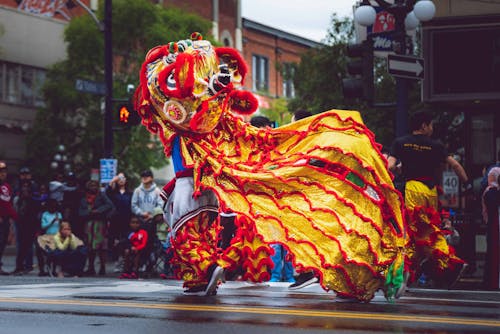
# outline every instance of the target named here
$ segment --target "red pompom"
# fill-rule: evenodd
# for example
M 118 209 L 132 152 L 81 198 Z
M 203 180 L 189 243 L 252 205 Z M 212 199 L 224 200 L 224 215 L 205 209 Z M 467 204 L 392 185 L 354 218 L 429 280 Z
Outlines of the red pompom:
M 230 100 L 229 105 L 231 110 L 241 114 L 248 115 L 252 114 L 257 110 L 258 106 L 258 101 L 256 97 L 251 93 L 247 91 L 239 90 L 234 90 L 229 94 Z
M 193 32 L 190 37 L 190 39 L 194 41 L 197 40 L 202 40 L 203 38 L 202 34 L 198 32 Z

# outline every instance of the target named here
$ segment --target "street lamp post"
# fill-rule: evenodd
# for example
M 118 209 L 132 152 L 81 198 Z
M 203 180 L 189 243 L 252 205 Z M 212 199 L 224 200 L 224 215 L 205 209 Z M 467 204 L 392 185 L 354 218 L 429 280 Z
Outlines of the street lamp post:
M 113 116 L 112 118 L 113 106 L 113 87 L 112 46 L 112 5 L 111 0 L 105 0 L 104 17 L 104 35 L 105 57 L 105 88 L 106 86 L 105 103 L 104 128 L 104 158 L 112 158 L 113 152 L 113 133 L 112 124 Z
M 89 7 L 84 4 L 81 0 L 73 0 L 86 11 L 96 23 L 100 31 L 104 33 L 104 64 L 105 86 L 105 100 L 104 123 L 104 158 L 111 158 L 113 154 L 113 130 L 112 126 L 113 116 L 112 117 L 113 109 L 113 70 L 112 63 L 113 59 L 112 48 L 112 0 L 105 0 L 104 5 L 104 18 L 103 22 L 100 21 Z
M 406 40 L 406 30 L 411 30 L 415 29 L 420 21 L 427 21 L 433 18 L 435 11 L 435 7 L 432 1 L 428 0 L 423 0 L 416 2 L 416 0 L 395 0 L 394 3 L 389 3 L 383 0 L 373 0 L 384 10 L 394 16 L 395 22 L 395 28 L 392 34 L 393 38 L 393 50 L 396 54 L 403 55 L 407 55 Z M 399 77 L 396 77 L 396 136 L 398 137 L 408 133 L 408 79 Z M 363 0 L 360 5 L 356 10 L 354 15 L 355 21 L 364 26 L 371 26 L 375 21 L 376 17 L 375 10 L 368 0 Z

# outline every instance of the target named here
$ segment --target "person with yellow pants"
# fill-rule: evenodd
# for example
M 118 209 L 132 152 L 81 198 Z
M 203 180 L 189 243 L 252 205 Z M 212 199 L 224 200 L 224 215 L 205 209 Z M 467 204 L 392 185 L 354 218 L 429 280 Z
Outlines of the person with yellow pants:
M 467 175 L 463 168 L 457 161 L 447 154 L 445 147 L 441 143 L 430 138 L 433 132 L 432 115 L 424 111 L 415 113 L 411 121 L 412 134 L 397 138 L 392 145 L 391 154 L 388 159 L 388 166 L 391 171 L 396 171 L 400 168 L 406 182 L 404 192 L 404 198 L 408 221 L 406 256 L 406 268 L 409 272 L 411 282 L 415 279 L 415 274 L 421 272 L 432 279 L 438 284 L 450 288 L 459 278 L 466 266 L 463 260 L 457 257 L 453 248 L 447 244 L 445 237 L 441 230 L 441 219 L 438 209 L 438 195 L 435 176 L 442 164 L 448 163 L 463 182 L 470 187 Z M 398 160 L 402 163 L 399 167 Z

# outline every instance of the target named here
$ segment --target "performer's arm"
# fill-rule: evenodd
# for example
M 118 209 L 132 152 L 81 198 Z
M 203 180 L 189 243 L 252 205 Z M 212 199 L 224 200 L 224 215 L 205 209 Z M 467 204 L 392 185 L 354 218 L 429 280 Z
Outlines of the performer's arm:
M 395 157 L 391 156 L 389 156 L 388 159 L 388 169 L 392 172 L 396 172 L 397 170 L 397 165 L 396 167 L 397 159 Z
M 453 170 L 458 176 L 463 183 L 467 183 L 468 181 L 468 177 L 464 169 L 459 162 L 456 161 L 453 157 L 449 156 L 446 158 L 446 162 L 450 165 Z

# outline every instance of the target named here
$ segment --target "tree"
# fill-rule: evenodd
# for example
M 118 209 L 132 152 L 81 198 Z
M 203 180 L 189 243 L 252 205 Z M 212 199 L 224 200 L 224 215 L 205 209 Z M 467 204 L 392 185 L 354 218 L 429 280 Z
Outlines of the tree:
M 99 96 L 79 92 L 74 89 L 76 78 L 104 82 L 104 46 L 103 35 L 89 15 L 73 18 L 65 30 L 64 38 L 67 44 L 67 59 L 52 66 L 47 73 L 47 79 L 43 89 L 46 105 L 38 112 L 34 126 L 28 135 L 28 150 L 27 155 L 30 162 L 39 166 L 41 179 L 47 179 L 51 160 L 60 144 L 64 145 L 74 167 L 74 172 L 81 177 L 88 177 L 91 169 L 99 167 L 99 160 L 103 155 L 103 116 L 101 110 L 101 100 Z M 201 32 L 205 37 L 211 26 L 209 22 L 193 14 L 174 8 L 164 8 L 147 0 L 116 0 L 112 2 L 113 8 L 112 28 L 113 36 L 113 72 L 114 82 L 113 95 L 116 99 L 127 98 L 127 85 L 132 84 L 137 87 L 139 80 L 138 73 L 146 52 L 154 46 L 177 40 L 189 38 L 190 34 L 195 31 Z M 166 163 L 161 145 L 142 125 L 128 130 L 114 131 L 114 155 L 119 161 L 119 169 L 129 174 L 133 174 L 145 168 L 162 166 Z M 103 9 L 101 5 L 97 13 L 98 18 L 103 19 Z
M 290 123 L 292 114 L 288 110 L 287 104 L 287 100 L 283 98 L 279 98 L 271 100 L 270 104 L 270 108 L 261 108 L 260 113 L 267 117 L 272 121 L 276 122 L 278 127 L 279 126 Z
M 344 99 L 342 92 L 342 78 L 347 77 L 347 56 L 346 51 L 347 45 L 354 39 L 354 26 L 351 18 L 338 18 L 336 14 L 333 14 L 324 47 L 310 50 L 303 55 L 295 73 L 294 82 L 296 97 L 289 104 L 289 110 L 306 109 L 313 113 L 317 113 L 332 109 L 347 109 L 360 111 L 364 121 L 368 128 L 375 133 L 377 141 L 388 146 L 394 138 L 395 107 L 379 107 L 383 104 L 395 103 L 395 81 L 387 72 L 385 59 L 376 58 L 374 66 L 375 107 L 358 100 L 349 101 Z M 413 85 L 410 95 L 410 105 L 413 110 L 418 103 L 418 85 Z

